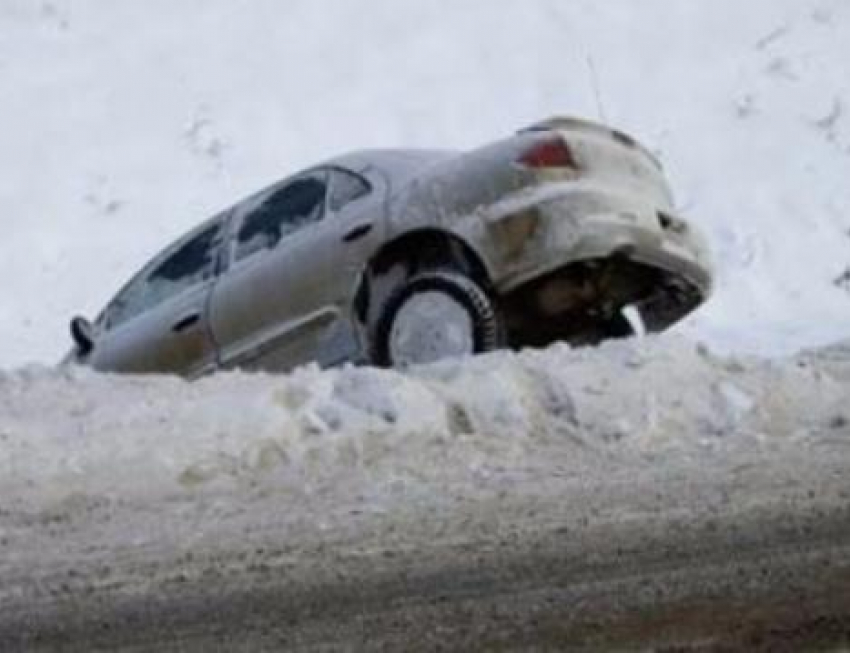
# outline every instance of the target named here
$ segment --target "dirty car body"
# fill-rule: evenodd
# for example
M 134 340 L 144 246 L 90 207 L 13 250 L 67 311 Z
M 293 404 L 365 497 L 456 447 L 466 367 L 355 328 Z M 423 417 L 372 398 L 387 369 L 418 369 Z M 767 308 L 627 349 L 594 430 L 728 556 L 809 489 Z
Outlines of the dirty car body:
M 73 360 L 105 371 L 170 372 L 193 377 L 218 369 L 286 370 L 313 361 L 326 366 L 348 361 L 399 366 L 501 347 L 542 346 L 558 340 L 585 345 L 629 332 L 621 311 L 634 306 L 648 331 L 661 331 L 694 310 L 711 292 L 711 268 L 703 237 L 677 213 L 659 162 L 642 146 L 620 131 L 578 119 L 558 118 L 530 127 L 511 137 L 469 152 L 422 151 L 364 151 L 343 156 L 285 179 L 212 218 L 160 254 L 117 294 L 93 325 L 75 319 Z

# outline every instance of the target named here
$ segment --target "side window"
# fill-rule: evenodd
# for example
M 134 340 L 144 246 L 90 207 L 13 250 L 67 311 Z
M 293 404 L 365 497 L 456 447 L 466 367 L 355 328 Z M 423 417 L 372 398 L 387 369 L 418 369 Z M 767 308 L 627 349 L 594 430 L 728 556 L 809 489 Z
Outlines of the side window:
M 334 169 L 332 172 L 330 200 L 329 204 L 332 211 L 338 211 L 347 204 L 367 195 L 371 190 L 368 182 L 359 175 L 339 169 Z
M 259 251 L 273 248 L 284 238 L 294 233 L 308 224 L 319 221 L 323 216 L 326 193 L 326 185 L 323 174 L 301 178 L 275 190 L 254 209 L 244 216 L 236 238 L 235 260 L 241 260 Z
M 216 269 L 216 256 L 222 241 L 222 224 L 219 223 L 193 236 L 188 240 L 178 244 L 173 250 L 156 263 L 150 271 L 144 272 L 127 286 L 112 303 L 109 308 L 106 322 L 107 328 L 112 328 L 154 307 L 168 299 L 214 276 Z

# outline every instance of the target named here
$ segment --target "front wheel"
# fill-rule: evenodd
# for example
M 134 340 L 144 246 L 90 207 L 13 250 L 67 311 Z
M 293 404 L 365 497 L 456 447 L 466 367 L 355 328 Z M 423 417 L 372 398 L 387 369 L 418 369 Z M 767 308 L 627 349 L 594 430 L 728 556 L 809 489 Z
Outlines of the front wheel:
M 424 272 L 413 277 L 391 293 L 380 311 L 371 334 L 371 357 L 374 365 L 402 367 L 433 362 L 444 358 L 468 355 L 494 350 L 503 345 L 502 330 L 498 313 L 487 293 L 473 280 L 458 272 L 437 270 Z

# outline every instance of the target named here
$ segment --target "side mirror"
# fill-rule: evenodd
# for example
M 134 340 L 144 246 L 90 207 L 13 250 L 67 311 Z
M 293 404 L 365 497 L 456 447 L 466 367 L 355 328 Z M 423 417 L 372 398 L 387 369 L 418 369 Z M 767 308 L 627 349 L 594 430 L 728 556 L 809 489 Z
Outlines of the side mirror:
M 71 334 L 80 356 L 87 356 L 94 348 L 94 329 L 91 323 L 86 319 L 82 317 L 76 317 L 72 319 L 70 326 Z

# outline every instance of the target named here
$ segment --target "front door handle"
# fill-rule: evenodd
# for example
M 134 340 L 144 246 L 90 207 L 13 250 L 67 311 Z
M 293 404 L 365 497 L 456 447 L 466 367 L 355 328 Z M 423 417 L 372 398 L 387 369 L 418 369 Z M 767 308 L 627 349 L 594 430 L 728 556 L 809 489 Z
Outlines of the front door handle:
M 192 313 L 182 318 L 172 326 L 172 331 L 176 333 L 180 333 L 187 330 L 200 322 L 200 313 Z
M 343 238 L 343 242 L 349 243 L 366 236 L 372 229 L 374 225 L 367 223 L 358 226 L 353 229 L 346 234 Z

